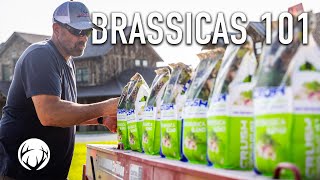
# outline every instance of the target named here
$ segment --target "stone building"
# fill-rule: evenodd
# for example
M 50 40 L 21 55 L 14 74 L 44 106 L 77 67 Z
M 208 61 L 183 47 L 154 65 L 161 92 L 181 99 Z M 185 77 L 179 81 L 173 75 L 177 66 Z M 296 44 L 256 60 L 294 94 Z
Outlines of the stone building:
M 125 85 L 136 72 L 140 72 L 150 86 L 155 75 L 154 71 L 156 68 L 156 64 L 163 61 L 159 55 L 155 51 L 149 43 L 144 45 L 137 41 L 131 45 L 126 45 L 119 43 L 112 45 L 110 41 L 108 41 L 100 45 L 93 45 L 90 37 L 85 50 L 83 56 L 74 58 L 76 67 L 76 76 L 78 96 L 78 103 L 91 103 L 109 99 L 110 98 L 120 96 L 122 89 Z M 27 47 L 33 43 L 42 41 L 51 37 L 40 35 L 23 33 L 19 32 L 14 32 L 5 43 L 1 43 L 0 50 L 0 108 L 2 108 L 5 103 L 6 96 L 13 76 L 14 67 L 19 57 Z M 86 127 L 78 127 L 77 130 L 97 130 L 96 126 L 88 126 Z M 128 37 L 131 30 L 130 26 L 124 30 L 126 37 Z M 103 129 L 101 126 L 98 129 Z
M 320 13 L 316 13 L 316 27 L 314 32 L 313 33 L 314 38 L 318 45 L 320 46 Z

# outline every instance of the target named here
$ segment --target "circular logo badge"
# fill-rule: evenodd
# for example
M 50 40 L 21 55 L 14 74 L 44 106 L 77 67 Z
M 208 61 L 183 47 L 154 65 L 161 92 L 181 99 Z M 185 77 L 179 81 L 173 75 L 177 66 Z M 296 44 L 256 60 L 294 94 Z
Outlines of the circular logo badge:
M 25 168 L 29 170 L 39 170 L 46 166 L 49 161 L 50 157 L 50 152 L 49 148 L 45 142 L 39 139 L 35 138 L 31 138 L 23 142 L 20 146 L 18 150 L 18 158 L 21 165 Z

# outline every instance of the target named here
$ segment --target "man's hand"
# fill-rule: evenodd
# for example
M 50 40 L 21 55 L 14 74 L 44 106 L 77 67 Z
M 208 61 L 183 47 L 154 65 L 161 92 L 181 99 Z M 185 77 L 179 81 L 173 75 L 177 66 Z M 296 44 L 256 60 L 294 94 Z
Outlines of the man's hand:
M 103 121 L 102 125 L 103 125 L 108 128 L 111 132 L 115 133 L 117 130 L 117 110 L 118 102 L 120 98 L 118 97 L 116 98 L 112 98 L 99 103 L 103 105 L 103 113 L 102 118 L 103 116 Z M 80 124 L 83 125 L 99 125 L 96 117 L 92 119 L 90 119 Z
M 115 116 L 106 116 L 108 117 L 104 117 L 103 121 L 103 125 L 109 129 L 112 133 L 116 133 L 117 131 L 117 117 Z
M 108 106 L 108 107 L 105 112 L 103 116 L 116 116 L 117 114 L 117 108 L 120 97 L 116 97 L 118 98 L 113 98 L 106 100 L 108 103 L 107 102 Z

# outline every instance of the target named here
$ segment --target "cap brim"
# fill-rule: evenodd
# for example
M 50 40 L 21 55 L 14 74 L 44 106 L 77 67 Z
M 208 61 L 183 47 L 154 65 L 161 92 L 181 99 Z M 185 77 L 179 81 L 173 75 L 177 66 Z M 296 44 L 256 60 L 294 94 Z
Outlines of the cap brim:
M 99 31 L 102 31 L 102 28 L 99 27 L 91 22 L 79 22 L 75 23 L 71 23 L 67 24 L 74 28 L 77 29 L 82 30 L 91 29 L 93 28 Z

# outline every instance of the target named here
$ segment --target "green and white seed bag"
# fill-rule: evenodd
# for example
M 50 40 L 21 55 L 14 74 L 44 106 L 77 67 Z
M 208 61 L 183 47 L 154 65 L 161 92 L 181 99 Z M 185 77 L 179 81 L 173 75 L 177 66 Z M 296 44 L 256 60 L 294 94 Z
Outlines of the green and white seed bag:
M 129 83 L 123 88 L 123 89 L 119 100 L 117 112 L 117 138 L 119 143 L 121 142 L 126 150 L 129 149 L 130 149 L 130 147 L 128 139 L 128 133 L 127 122 L 126 105 L 126 101 L 128 93 Z
M 181 160 L 182 158 L 182 123 L 182 112 L 183 106 L 186 100 L 186 92 L 190 83 L 192 69 L 188 66 L 182 63 L 178 63 L 174 64 L 170 64 L 172 71 L 169 81 L 165 91 L 161 107 L 161 120 L 160 124 L 161 128 L 161 154 L 167 158 Z
M 166 67 L 155 70 L 156 76 L 152 83 L 151 87 L 151 91 L 146 104 L 144 111 L 143 118 L 142 133 L 143 131 L 142 138 L 142 144 L 144 152 L 147 154 L 155 155 L 160 153 L 160 142 L 161 141 L 160 134 L 160 125 L 161 113 L 160 115 L 161 101 L 166 87 L 169 81 L 170 76 L 170 72 L 169 68 Z
M 309 43 L 306 45 L 302 45 L 301 35 L 302 33 L 301 27 L 298 23 L 294 29 L 293 42 L 287 45 L 281 45 L 275 37 L 272 44 L 266 47 L 262 56 L 264 60 L 258 73 L 257 86 L 254 91 L 255 136 L 255 166 L 258 171 L 267 176 L 271 176 L 279 163 L 284 162 L 288 162 L 297 166 L 304 179 L 320 179 L 320 50 L 311 33 L 308 35 Z M 292 174 L 284 171 L 284 176 L 291 178 Z M 311 18 L 309 27 L 313 27 L 312 22 L 314 22 Z
M 257 62 L 253 47 L 253 42 L 250 37 L 247 37 L 247 41 L 242 45 L 234 45 L 232 44 L 228 46 L 222 61 L 222 65 L 219 71 L 214 90 L 212 92 L 209 109 L 207 115 L 207 142 L 208 146 L 207 150 L 208 158 L 215 166 L 213 167 L 231 169 L 252 169 L 253 165 L 252 159 L 253 135 L 252 125 L 253 121 L 253 113 L 252 92 L 254 85 L 252 81 L 252 78 L 256 71 L 257 66 Z
M 142 131 L 143 115 L 144 109 L 148 95 L 149 95 L 149 88 L 147 84 L 143 78 L 139 73 L 137 73 L 130 79 L 130 84 L 128 89 L 128 93 L 126 106 L 127 114 L 127 118 L 128 134 L 129 142 L 131 150 L 142 152 Z
M 225 51 L 225 47 L 218 47 L 211 50 L 205 50 L 198 54 L 200 60 L 199 64 L 196 69 L 193 77 L 192 82 L 187 92 L 187 99 L 183 111 L 183 153 L 189 162 L 194 163 L 207 164 L 207 121 L 208 99 L 211 91 L 215 82 L 221 63 L 223 55 Z

